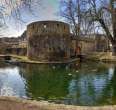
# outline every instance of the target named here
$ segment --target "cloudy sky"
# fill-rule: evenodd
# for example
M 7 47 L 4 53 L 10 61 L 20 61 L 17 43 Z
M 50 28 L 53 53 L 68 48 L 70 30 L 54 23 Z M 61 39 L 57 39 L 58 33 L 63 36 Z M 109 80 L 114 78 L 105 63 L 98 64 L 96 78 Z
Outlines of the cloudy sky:
M 12 37 L 12 36 L 16 37 L 21 35 L 26 28 L 26 25 L 34 21 L 43 20 L 60 20 L 62 19 L 58 16 L 59 6 L 59 0 L 40 0 L 39 6 L 37 3 L 33 3 L 32 6 L 33 13 L 29 12 L 30 11 L 26 9 L 21 7 L 22 8 L 21 11 L 21 17 L 24 23 L 21 22 L 19 23 L 11 17 L 10 18 L 8 17 L 4 18 L 6 19 L 6 23 L 8 24 L 7 30 L 6 28 L 2 30 L 0 35 L 2 34 L 3 37 Z M 9 9 L 7 8 L 8 13 L 11 13 Z M 14 7 L 12 10 L 12 13 L 14 9 L 15 11 L 15 9 Z M 1 0 L 0 1 L 2 1 L 3 4 L 3 0 Z M 13 6 L 15 7 L 15 5 Z

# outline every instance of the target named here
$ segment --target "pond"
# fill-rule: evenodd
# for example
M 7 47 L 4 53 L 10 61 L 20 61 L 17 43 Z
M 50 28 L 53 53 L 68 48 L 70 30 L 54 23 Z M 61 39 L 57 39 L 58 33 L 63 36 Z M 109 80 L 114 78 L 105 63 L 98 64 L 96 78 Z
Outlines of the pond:
M 3 96 L 14 96 L 18 97 L 23 98 L 38 100 L 43 100 L 56 103 L 61 103 L 71 105 L 91 105 L 89 106 L 98 105 L 109 105 L 116 104 L 116 64 L 106 64 L 98 62 L 96 64 L 95 62 L 77 63 L 65 65 L 46 65 L 40 64 L 42 65 L 26 64 L 12 65 L 7 63 L 1 62 L 0 63 L 0 95 Z

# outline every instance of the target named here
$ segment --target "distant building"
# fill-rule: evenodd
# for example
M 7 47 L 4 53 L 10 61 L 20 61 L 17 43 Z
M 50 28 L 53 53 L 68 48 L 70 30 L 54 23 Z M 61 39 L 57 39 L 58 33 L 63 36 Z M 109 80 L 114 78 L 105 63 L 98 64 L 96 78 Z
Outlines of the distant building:
M 22 55 L 26 55 L 27 53 L 27 41 L 23 41 L 22 38 L 23 37 L 16 37 L 18 38 L 10 37 L 12 38 L 4 37 L 2 38 L 0 38 L 0 54 L 13 54 Z
M 110 43 L 108 39 L 105 38 L 105 35 L 101 34 L 93 34 L 89 35 L 81 35 L 80 37 L 76 38 L 73 37 L 73 34 L 71 38 L 72 38 L 72 46 L 75 51 L 77 47 L 76 42 L 78 43 L 78 48 L 79 46 L 81 50 L 81 54 L 85 54 L 93 52 L 102 52 L 109 51 L 110 50 L 109 43 Z

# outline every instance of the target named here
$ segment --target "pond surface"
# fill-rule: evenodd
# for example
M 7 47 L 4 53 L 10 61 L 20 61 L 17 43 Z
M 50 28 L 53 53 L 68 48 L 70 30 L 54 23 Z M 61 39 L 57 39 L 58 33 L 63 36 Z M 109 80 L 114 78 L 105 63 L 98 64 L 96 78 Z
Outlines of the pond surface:
M 110 64 L 96 63 L 88 62 L 79 64 L 79 63 L 75 64 L 63 65 L 39 65 L 29 64 L 13 65 L 1 62 L 0 63 L 0 95 L 3 96 L 14 96 L 24 98 L 39 100 L 45 100 L 51 102 L 68 104 L 73 105 L 107 105 L 116 104 L 116 64 Z

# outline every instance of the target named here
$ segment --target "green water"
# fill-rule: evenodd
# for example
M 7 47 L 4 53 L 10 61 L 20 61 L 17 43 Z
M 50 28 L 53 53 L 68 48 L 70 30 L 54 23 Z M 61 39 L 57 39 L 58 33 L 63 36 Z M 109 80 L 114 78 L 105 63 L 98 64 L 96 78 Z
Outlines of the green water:
M 116 64 L 108 64 L 91 62 L 63 65 L 41 65 L 27 64 L 13 65 L 1 62 L 0 65 L 0 95 L 5 96 L 13 96 L 30 99 L 39 100 L 45 100 L 50 102 L 67 104 L 74 105 L 109 105 L 116 104 Z

